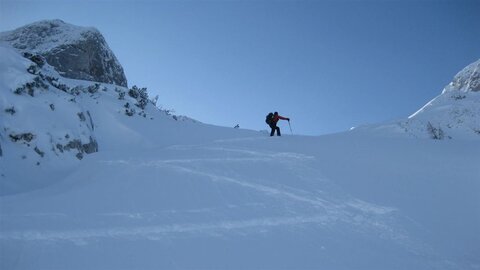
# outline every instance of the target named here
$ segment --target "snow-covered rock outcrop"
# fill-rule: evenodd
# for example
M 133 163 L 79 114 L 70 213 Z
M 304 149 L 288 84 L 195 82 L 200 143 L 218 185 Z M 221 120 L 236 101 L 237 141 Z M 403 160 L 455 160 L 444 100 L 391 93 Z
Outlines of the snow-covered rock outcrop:
M 0 34 L 0 40 L 8 42 L 15 48 L 23 53 L 38 54 L 44 57 L 47 63 L 52 66 L 63 76 L 69 78 L 107 83 L 127 87 L 127 80 L 122 67 L 112 51 L 110 49 L 101 33 L 95 28 L 80 27 L 66 23 L 60 20 L 46 20 L 24 26 L 12 31 L 6 32 Z
M 440 95 L 436 97 L 406 119 L 384 124 L 370 125 L 361 127 L 354 129 L 354 132 L 373 132 L 377 134 L 397 135 L 401 136 L 405 135 L 420 138 L 445 139 L 480 139 L 480 60 L 477 61 L 467 66 L 455 76 L 451 83 L 446 86 Z
M 43 174 L 48 174 L 55 171 L 61 171 L 77 164 L 84 156 L 98 151 L 99 147 L 95 130 L 95 115 L 98 112 L 88 105 L 97 100 L 100 91 L 104 91 L 108 88 L 117 88 L 126 91 L 123 87 L 111 85 L 102 85 L 98 83 L 64 78 L 51 66 L 47 64 L 41 55 L 21 54 L 8 44 L 0 41 L 0 53 L 4 59 L 0 65 L 0 147 L 2 151 L 0 158 L 1 173 L 0 186 L 3 192 L 15 191 L 17 187 L 29 182 L 32 189 L 48 183 L 37 183 L 32 174 L 41 178 Z
M 208 138 L 223 138 L 225 133 L 236 132 L 230 129 L 220 129 L 213 133 L 206 126 L 190 118 L 172 114 L 170 110 L 162 110 L 156 107 L 157 98 L 150 99 L 146 88 L 133 87 L 129 88 L 113 84 L 115 77 L 108 73 L 104 74 L 107 81 L 113 83 L 102 83 L 88 74 L 81 75 L 82 67 L 78 70 L 83 80 L 69 78 L 47 59 L 56 54 L 61 59 L 63 54 L 76 48 L 75 42 L 91 42 L 81 37 L 91 35 L 101 37 L 97 30 L 75 27 L 57 20 L 37 23 L 9 32 L 0 34 L 0 120 L 0 196 L 44 187 L 62 179 L 92 153 L 115 151 L 133 151 L 157 145 L 173 144 L 185 140 L 184 136 L 199 135 L 188 139 L 192 143 L 204 141 Z M 102 38 L 102 51 L 107 55 L 103 60 L 115 58 Z M 116 65 L 123 75 L 122 67 L 115 61 Z M 48 29 L 35 33 L 34 29 Z M 6 37 L 16 37 L 5 42 Z M 210 135 L 202 135 L 202 129 Z M 191 131 L 191 126 L 195 126 L 195 132 Z
M 456 75 L 451 83 L 445 87 L 442 93 L 461 91 L 462 92 L 480 92 L 480 59 L 475 62 L 471 64 L 466 67 Z
M 128 88 L 112 84 L 100 83 L 93 81 L 64 78 L 46 59 L 43 55 L 32 52 L 20 52 L 8 43 L 0 40 L 0 54 L 3 58 L 0 62 L 0 195 L 14 193 L 20 190 L 36 189 L 49 184 L 45 179 L 56 181 L 62 178 L 62 173 L 69 171 L 90 154 L 100 151 L 114 151 L 147 147 L 157 141 L 175 140 L 180 136 L 167 137 L 174 124 L 179 123 L 198 125 L 196 121 L 174 115 L 167 111 L 158 109 L 148 95 L 146 88 L 139 88 L 135 86 Z M 34 46 L 46 49 L 45 44 L 38 43 Z

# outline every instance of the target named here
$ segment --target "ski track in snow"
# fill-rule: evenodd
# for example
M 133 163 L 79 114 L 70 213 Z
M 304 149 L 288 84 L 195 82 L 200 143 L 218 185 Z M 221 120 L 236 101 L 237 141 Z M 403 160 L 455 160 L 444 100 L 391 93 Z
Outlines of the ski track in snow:
M 355 208 L 361 211 L 376 214 L 386 214 L 396 210 L 395 208 L 377 206 L 369 203 L 358 200 L 354 200 L 346 204 L 342 205 L 316 197 L 313 198 L 306 196 L 310 193 L 303 190 L 298 190 L 303 193 L 300 195 L 290 191 L 293 188 L 289 188 L 289 191 L 275 187 L 259 184 L 231 177 L 219 175 L 187 166 L 186 165 L 197 162 L 229 162 L 250 161 L 254 162 L 275 160 L 281 162 L 291 162 L 291 160 L 305 160 L 314 159 L 314 157 L 296 153 L 285 152 L 275 153 L 264 153 L 255 151 L 216 147 L 204 147 L 203 150 L 227 151 L 251 155 L 256 157 L 222 158 L 208 158 L 186 159 L 175 159 L 159 160 L 141 163 L 138 166 L 157 167 L 166 167 L 181 172 L 206 177 L 212 181 L 217 182 L 223 182 L 238 185 L 245 188 L 249 188 L 269 196 L 280 197 L 301 202 L 307 203 L 313 206 L 326 210 L 332 214 L 337 213 L 339 209 L 342 209 L 348 206 Z M 188 149 L 188 146 L 182 146 L 182 149 Z
M 98 238 L 122 238 L 135 239 L 142 238 L 150 240 L 159 240 L 166 237 L 172 237 L 172 234 L 179 233 L 206 234 L 215 236 L 219 236 L 222 232 L 254 228 L 256 232 L 259 232 L 258 228 L 263 227 L 288 226 L 311 223 L 326 225 L 333 221 L 322 214 L 317 216 L 274 217 L 268 218 L 254 219 L 234 221 L 224 221 L 213 223 L 206 223 L 178 224 L 154 226 L 121 227 L 113 228 L 77 230 L 55 231 L 17 231 L 0 234 L 0 240 L 7 240 L 38 241 L 71 241 L 77 244 L 87 244 L 87 239 Z
M 275 160 L 276 162 L 295 163 L 299 160 L 309 160 L 315 157 L 294 153 L 273 153 L 218 147 L 201 147 L 202 150 L 212 151 L 225 153 L 225 151 L 243 155 L 239 157 L 167 159 L 150 161 L 132 160 L 117 160 L 101 161 L 107 165 L 124 165 L 172 170 L 184 174 L 189 174 L 205 178 L 211 181 L 240 186 L 280 200 L 304 204 L 308 207 L 315 209 L 318 214 L 301 215 L 290 215 L 240 220 L 222 220 L 210 223 L 163 224 L 156 226 L 142 226 L 141 221 L 145 218 L 155 216 L 155 213 L 103 213 L 105 217 L 120 217 L 138 220 L 141 223 L 127 227 L 83 229 L 58 231 L 38 230 L 0 232 L 0 240 L 41 241 L 70 241 L 78 245 L 88 244 L 88 239 L 102 238 L 159 240 L 181 234 L 200 234 L 212 236 L 220 236 L 228 232 L 257 233 L 262 232 L 269 228 L 307 224 L 318 226 L 332 226 L 340 223 L 354 225 L 358 233 L 374 233 L 384 239 L 392 240 L 411 250 L 419 250 L 419 245 L 410 240 L 406 233 L 402 230 L 390 225 L 391 214 L 397 211 L 393 208 L 379 206 L 351 198 L 343 203 L 320 198 L 316 195 L 304 190 L 298 190 L 288 187 L 277 187 L 251 182 L 247 180 L 213 173 L 208 170 L 213 163 L 226 162 L 254 162 Z M 205 209 L 192 209 L 183 213 L 195 213 L 210 212 L 215 210 Z M 192 150 L 187 146 L 168 147 L 177 150 Z M 35 215 L 44 216 L 44 214 L 25 214 L 35 217 Z M 47 215 L 60 216 L 54 213 Z M 174 209 L 170 213 L 177 213 Z

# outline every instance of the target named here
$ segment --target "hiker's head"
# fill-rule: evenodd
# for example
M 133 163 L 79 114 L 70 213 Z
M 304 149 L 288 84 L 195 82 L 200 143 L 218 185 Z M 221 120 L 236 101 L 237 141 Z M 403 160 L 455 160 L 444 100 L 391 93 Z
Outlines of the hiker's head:
M 275 112 L 274 115 L 278 115 L 278 112 Z

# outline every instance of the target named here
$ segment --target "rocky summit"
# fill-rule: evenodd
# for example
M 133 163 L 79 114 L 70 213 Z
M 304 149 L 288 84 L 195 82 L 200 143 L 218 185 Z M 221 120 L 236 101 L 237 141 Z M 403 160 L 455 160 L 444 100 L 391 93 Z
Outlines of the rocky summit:
M 89 27 L 80 27 L 66 23 L 61 20 L 44 20 L 21 27 L 12 31 L 6 32 L 0 34 L 0 40 L 7 42 L 22 53 L 38 54 L 44 57 L 47 63 L 55 68 L 60 75 L 69 78 L 107 83 L 127 87 L 127 80 L 121 65 L 102 35 L 97 29 Z
M 473 63 L 472 63 L 466 67 L 456 75 L 451 83 L 445 87 L 443 93 L 454 91 L 473 92 L 480 92 L 480 59 Z
M 386 134 L 397 136 L 408 136 L 418 138 L 429 138 L 438 140 L 447 139 L 459 139 L 478 140 L 480 137 L 480 59 L 467 66 L 455 75 L 452 81 L 443 90 L 440 95 L 434 98 L 417 111 L 407 118 L 390 122 L 378 124 L 361 126 L 361 127 L 354 129 L 358 132 L 370 132 Z

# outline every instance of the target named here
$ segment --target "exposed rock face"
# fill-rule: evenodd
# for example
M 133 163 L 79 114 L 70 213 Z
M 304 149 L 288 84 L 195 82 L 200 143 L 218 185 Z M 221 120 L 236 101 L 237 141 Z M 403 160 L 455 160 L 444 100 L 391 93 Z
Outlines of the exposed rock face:
M 68 24 L 60 20 L 47 20 L 33 23 L 9 32 L 0 33 L 0 40 L 9 42 L 13 47 L 22 52 L 26 52 L 40 54 L 46 59 L 47 63 L 54 67 L 63 76 L 69 78 L 101 82 L 127 87 L 127 81 L 122 67 L 113 53 L 108 46 L 103 36 L 97 29 L 93 28 L 80 27 Z
M 466 92 L 480 92 L 480 59 L 475 62 L 471 64 L 466 67 L 456 75 L 451 83 L 444 88 L 443 93 L 456 90 Z

